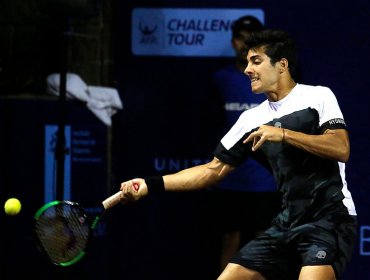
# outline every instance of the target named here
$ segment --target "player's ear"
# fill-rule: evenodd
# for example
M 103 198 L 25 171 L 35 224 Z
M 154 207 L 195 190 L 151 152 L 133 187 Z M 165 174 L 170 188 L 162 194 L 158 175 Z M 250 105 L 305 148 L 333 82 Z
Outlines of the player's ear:
M 282 73 L 283 73 L 288 70 L 288 66 L 289 64 L 287 59 L 286 58 L 282 58 L 279 62 L 279 72 Z

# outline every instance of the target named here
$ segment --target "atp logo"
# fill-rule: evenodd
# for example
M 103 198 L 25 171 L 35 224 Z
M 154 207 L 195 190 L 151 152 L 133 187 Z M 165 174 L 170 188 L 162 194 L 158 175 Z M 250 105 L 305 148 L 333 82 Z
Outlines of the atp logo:
M 142 35 L 146 36 L 150 36 L 151 35 L 156 31 L 157 27 L 157 26 L 150 27 L 146 25 L 142 25 L 144 24 L 141 22 L 139 24 L 139 30 L 141 31 Z
M 155 35 L 155 33 L 158 27 L 156 26 L 158 25 L 152 25 L 152 26 L 145 24 L 142 22 L 140 22 L 138 27 L 141 34 L 141 36 L 140 43 L 145 44 L 156 44 L 157 42 L 157 38 Z

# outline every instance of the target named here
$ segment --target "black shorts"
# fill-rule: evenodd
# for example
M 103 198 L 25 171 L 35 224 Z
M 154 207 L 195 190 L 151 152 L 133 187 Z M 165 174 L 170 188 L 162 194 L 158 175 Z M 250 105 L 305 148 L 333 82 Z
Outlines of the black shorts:
M 231 262 L 236 263 L 254 270 L 258 271 L 268 279 L 283 280 L 298 279 L 299 272 L 303 266 L 310 265 L 331 265 L 335 272 L 337 280 L 339 279 L 348 263 L 352 257 L 357 235 L 357 220 L 356 216 L 351 216 L 346 213 L 331 213 L 318 221 L 298 226 L 288 230 L 281 230 L 276 227 L 272 227 L 243 247 L 236 256 L 232 258 Z

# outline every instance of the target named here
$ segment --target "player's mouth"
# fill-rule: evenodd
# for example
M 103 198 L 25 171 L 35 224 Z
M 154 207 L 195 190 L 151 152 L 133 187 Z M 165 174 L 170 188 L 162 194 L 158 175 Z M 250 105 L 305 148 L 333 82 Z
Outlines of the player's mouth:
M 259 78 L 257 77 L 250 77 L 251 84 L 252 83 L 253 83 L 259 80 Z

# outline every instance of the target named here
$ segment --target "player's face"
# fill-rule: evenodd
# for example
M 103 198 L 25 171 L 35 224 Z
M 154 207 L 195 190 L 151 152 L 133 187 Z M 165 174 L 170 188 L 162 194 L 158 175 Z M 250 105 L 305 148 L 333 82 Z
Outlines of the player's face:
M 277 90 L 278 81 L 280 76 L 279 73 L 279 69 L 278 64 L 280 63 L 271 64 L 270 59 L 265 53 L 263 47 L 255 49 L 250 49 L 247 56 L 248 64 L 244 72 L 250 78 L 251 82 L 252 91 L 255 93 L 265 93 L 272 92 Z

